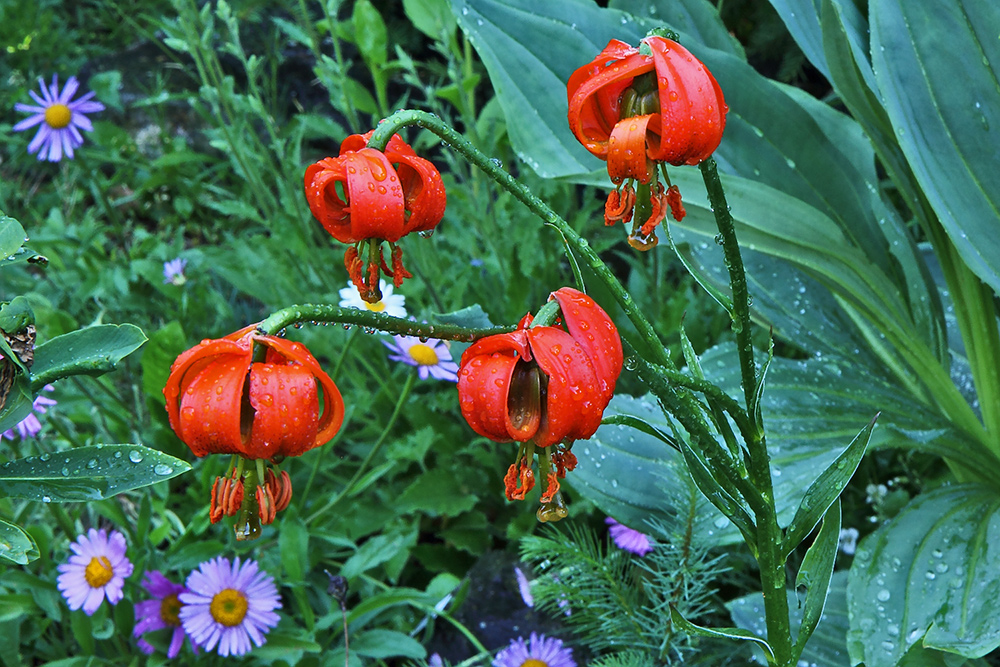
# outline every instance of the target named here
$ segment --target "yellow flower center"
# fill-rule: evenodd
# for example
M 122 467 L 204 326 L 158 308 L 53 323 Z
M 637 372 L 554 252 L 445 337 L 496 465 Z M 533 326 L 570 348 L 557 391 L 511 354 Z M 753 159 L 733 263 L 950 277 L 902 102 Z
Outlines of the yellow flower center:
M 85 570 L 85 581 L 93 588 L 100 588 L 107 584 L 113 577 L 113 569 L 108 558 L 104 556 L 93 557 Z
M 380 312 L 384 311 L 386 306 L 384 302 L 380 300 L 374 303 L 365 302 L 365 308 L 373 312 Z
M 240 624 L 246 615 L 248 605 L 246 597 L 240 592 L 234 589 L 224 589 L 213 597 L 210 607 L 210 613 L 217 622 L 228 627 L 232 627 Z
M 439 358 L 433 348 L 425 344 L 419 343 L 409 347 L 409 354 L 419 365 L 430 366 L 435 365 L 439 363 Z
M 544 661 L 533 658 L 530 658 L 521 664 L 521 667 L 548 667 L 548 664 Z
M 72 112 L 67 105 L 59 103 L 48 106 L 45 112 L 45 123 L 54 129 L 61 129 L 67 127 L 71 122 Z
M 182 606 L 176 594 L 170 594 L 162 599 L 160 609 L 160 615 L 162 620 L 167 624 L 171 626 L 180 626 L 179 612 Z

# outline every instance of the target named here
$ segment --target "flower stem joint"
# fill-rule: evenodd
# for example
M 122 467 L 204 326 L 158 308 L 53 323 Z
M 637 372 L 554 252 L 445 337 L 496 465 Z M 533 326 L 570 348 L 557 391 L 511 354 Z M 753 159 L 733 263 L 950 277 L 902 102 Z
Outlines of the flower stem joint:
M 642 251 L 657 245 L 655 228 L 669 210 L 678 222 L 685 216 L 678 188 L 670 183 L 663 165 L 695 165 L 709 157 L 721 141 L 728 109 L 719 85 L 706 67 L 681 45 L 663 36 L 653 35 L 643 39 L 638 49 L 618 40 L 612 40 L 592 62 L 576 70 L 568 81 L 569 124 L 573 133 L 589 152 L 607 162 L 609 175 L 617 187 L 610 194 L 605 207 L 605 223 L 611 226 L 619 221 L 633 223 L 628 243 Z M 659 163 L 667 188 L 659 182 L 657 171 Z M 643 214 L 633 221 L 633 213 L 637 210 Z
M 412 276 L 402 265 L 402 250 L 395 243 L 412 231 L 429 235 L 443 218 L 446 202 L 446 194 L 440 174 L 431 162 L 417 156 L 413 149 L 397 135 L 393 135 L 383 152 L 366 146 L 372 132 L 362 135 L 350 135 L 342 142 L 338 157 L 325 158 L 307 168 L 304 180 L 306 197 L 313 215 L 334 238 L 350 245 L 345 254 L 345 267 L 364 301 L 375 303 L 380 300 L 379 275 L 381 270 L 392 277 L 394 286 L 399 287 L 404 279 Z M 389 243 L 391 267 L 383 257 L 382 242 Z
M 215 524 L 224 516 L 238 516 L 237 538 L 250 539 L 259 533 L 259 524 L 269 524 L 291 501 L 292 487 L 288 472 L 265 469 L 265 461 L 273 465 L 285 457 L 299 455 L 330 440 L 343 423 L 344 406 L 340 391 L 308 350 L 298 343 L 256 332 L 254 324 L 221 339 L 205 340 L 180 355 L 172 366 L 164 391 L 169 422 L 177 436 L 199 457 L 211 454 L 231 454 L 238 458 L 229 475 L 216 479 L 211 492 L 210 521 Z M 254 359 L 254 345 L 264 348 L 261 362 Z
M 497 442 L 521 442 L 516 457 L 504 478 L 506 496 L 510 500 L 523 499 L 536 483 L 532 463 L 538 453 L 538 478 L 544 482 L 538 519 L 551 522 L 567 516 L 557 481 L 577 466 L 576 456 L 570 451 L 574 439 L 587 439 L 596 432 L 621 372 L 623 359 L 621 342 L 617 329 L 606 313 L 587 295 L 565 286 L 549 296 L 558 304 L 562 321 L 533 323 L 532 315 L 525 315 L 514 332 L 484 337 L 468 348 L 462 356 L 458 384 L 460 404 L 464 418 L 477 433 Z

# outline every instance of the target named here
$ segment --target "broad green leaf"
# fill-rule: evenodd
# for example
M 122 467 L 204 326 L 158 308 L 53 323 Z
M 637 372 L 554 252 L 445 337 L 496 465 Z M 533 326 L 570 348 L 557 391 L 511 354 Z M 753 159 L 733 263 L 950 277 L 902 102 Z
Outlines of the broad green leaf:
M 995 290 L 1000 290 L 1000 238 L 996 233 L 996 222 L 1000 208 L 1000 183 L 996 178 L 996 128 L 1000 126 L 1000 90 L 995 72 L 1000 68 L 1000 42 L 997 38 L 997 28 L 1000 24 L 1000 4 L 975 0 L 930 0 L 919 2 L 896 0 L 874 0 L 869 4 L 873 65 L 880 92 L 900 146 L 934 210 L 961 256 L 976 275 Z
M 394 657 L 403 657 L 417 659 L 424 659 L 427 655 L 426 650 L 419 642 L 405 634 L 397 631 L 385 629 L 372 629 L 361 632 L 359 636 L 351 639 L 351 650 L 363 656 L 379 659 Z
M 709 628 L 698 626 L 683 618 L 672 604 L 670 608 L 672 622 L 676 629 L 691 635 L 710 637 L 717 639 L 752 641 L 773 657 L 773 652 L 766 640 L 759 636 L 742 628 Z
M 0 519 L 0 557 L 19 564 L 23 565 L 39 557 L 38 549 L 32 537 L 20 527 L 16 525 Z
M 867 449 L 877 416 L 863 429 L 828 468 L 822 471 L 805 493 L 790 524 L 786 527 L 783 548 L 785 554 L 791 553 L 813 530 L 827 513 L 828 509 L 835 503 L 853 476 Z
M 880 411 L 879 428 L 872 433 L 871 447 L 899 447 L 951 458 L 972 470 L 992 470 L 995 464 L 994 456 L 915 400 L 902 388 L 877 373 L 838 357 L 826 356 L 803 360 L 773 359 L 769 370 L 761 407 L 765 426 L 780 524 L 789 525 L 804 493 L 844 450 L 844 443 L 858 435 L 859 426 L 871 422 L 872 415 Z M 580 463 L 566 481 L 605 512 L 632 526 L 642 526 L 647 518 L 657 518 L 668 526 L 675 525 L 679 516 L 695 515 L 695 533 L 712 545 L 739 542 L 739 532 L 696 490 L 680 454 L 657 437 L 618 424 L 601 426 L 590 440 L 577 442 L 574 449 Z M 736 397 L 741 397 L 739 366 L 732 346 L 719 346 L 700 356 L 705 377 Z M 604 415 L 627 415 L 640 420 L 664 433 L 673 433 L 673 427 L 650 397 L 638 399 L 616 394 Z
M 692 535 L 714 545 L 726 527 L 724 542 L 729 543 L 739 541 L 740 536 L 727 519 L 700 493 L 688 474 L 682 455 L 657 437 L 618 423 L 602 425 L 590 440 L 576 442 L 574 450 L 579 462 L 575 470 L 567 476 L 567 482 L 607 514 L 628 525 L 641 529 L 648 519 L 658 519 L 669 528 L 678 526 L 694 515 Z M 621 415 L 642 421 L 663 433 L 673 433 L 673 428 L 651 397 L 635 398 L 619 394 L 614 396 L 605 413 L 606 417 Z
M 79 374 L 100 375 L 114 369 L 119 361 L 140 347 L 147 340 L 140 328 L 130 324 L 102 325 L 86 328 L 56 337 L 36 347 L 34 364 L 32 368 L 32 386 L 36 389 L 61 378 Z
M 849 579 L 848 600 L 853 623 L 847 640 L 852 660 L 863 661 L 870 667 L 893 667 L 913 645 L 921 645 L 976 659 L 1000 646 L 1000 619 L 995 612 L 1000 600 L 1000 556 L 995 547 L 1000 541 L 1000 495 L 993 488 L 977 485 L 944 486 L 917 496 L 902 512 L 859 545 Z
M 451 11 L 450 0 L 403 0 L 403 9 L 409 19 L 415 27 L 431 39 L 445 41 L 454 34 L 456 26 L 456 21 Z
M 823 49 L 820 21 L 820 0 L 795 1 L 791 0 L 770 0 L 771 4 L 785 24 L 788 30 L 810 63 L 826 77 L 830 77 Z
M 382 564 L 396 556 L 401 551 L 407 548 L 407 535 L 397 534 L 385 534 L 377 535 L 367 540 L 344 564 L 339 574 L 347 579 L 351 579 L 370 569 Z
M 475 507 L 476 498 L 472 495 L 459 493 L 453 471 L 448 468 L 439 468 L 429 470 L 418 477 L 396 500 L 394 504 L 396 510 L 401 513 L 422 512 L 430 516 L 456 516 Z
M 0 212 L 0 258 L 6 258 L 15 254 L 27 240 L 24 229 L 16 219 L 4 215 Z
M 642 27 L 635 28 L 636 20 L 623 12 L 598 8 L 594 3 L 577 0 L 547 0 L 543 4 L 532 0 L 452 0 L 453 13 L 484 64 L 508 122 L 507 129 L 513 148 L 528 165 L 543 177 L 555 177 L 592 171 L 603 165 L 575 140 L 566 121 L 568 108 L 566 86 L 570 74 L 598 54 L 612 38 L 634 41 L 654 24 L 642 23 Z
M 835 563 L 839 547 L 841 524 L 841 506 L 838 498 L 826 513 L 816 538 L 805 554 L 796 577 L 795 586 L 796 592 L 805 589 L 805 597 L 800 602 L 802 617 L 794 649 L 800 655 L 821 620 L 831 586 Z
M 702 44 L 731 54 L 745 60 L 744 49 L 737 39 L 730 33 L 722 22 L 715 4 L 706 0 L 611 0 L 608 7 L 630 13 L 636 17 L 641 17 L 653 22 L 658 22 L 674 30 L 689 35 Z
M 0 466 L 0 496 L 20 497 L 43 502 L 61 502 L 95 500 L 108 498 L 123 492 L 169 479 L 191 469 L 188 463 L 144 446 L 123 444 L 81 447 L 56 454 L 47 454 L 10 461 Z

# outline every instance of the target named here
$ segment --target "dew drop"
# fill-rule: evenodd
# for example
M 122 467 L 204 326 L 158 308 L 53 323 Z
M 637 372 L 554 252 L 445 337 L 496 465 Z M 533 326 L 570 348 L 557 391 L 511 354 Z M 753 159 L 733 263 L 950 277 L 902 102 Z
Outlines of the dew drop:
M 139 451 L 135 450 L 131 450 L 128 456 L 129 460 L 133 463 L 140 463 L 143 459 L 143 455 Z

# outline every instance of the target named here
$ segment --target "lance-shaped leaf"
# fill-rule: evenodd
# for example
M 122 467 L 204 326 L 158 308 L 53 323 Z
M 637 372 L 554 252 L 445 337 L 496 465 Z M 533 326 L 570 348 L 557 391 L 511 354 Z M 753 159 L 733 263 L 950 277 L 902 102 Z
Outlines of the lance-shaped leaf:
M 863 429 L 829 467 L 825 469 L 807 490 L 801 501 L 791 522 L 785 531 L 783 551 L 786 555 L 794 550 L 816 526 L 850 481 L 867 449 L 878 415 Z
M 720 472 L 712 470 L 709 462 L 685 440 L 679 439 L 680 446 L 691 477 L 703 495 L 725 515 L 741 532 L 747 545 L 756 558 L 757 551 L 756 527 L 742 500 L 734 488 L 732 494 L 723 483 L 724 479 Z
M 1000 496 L 990 485 L 947 485 L 917 496 L 904 510 L 859 545 L 849 577 L 848 601 L 852 622 L 847 644 L 853 663 L 863 662 L 869 667 L 893 667 L 917 644 L 975 659 L 1000 646 L 1000 617 L 996 613 L 1000 599 Z
M 753 633 L 741 628 L 708 628 L 696 625 L 683 618 L 673 605 L 671 605 L 671 620 L 677 629 L 691 635 L 710 637 L 720 639 L 750 641 L 760 646 L 773 660 L 773 651 L 766 640 Z
M 830 589 L 839 545 L 841 525 L 841 506 L 838 498 L 827 512 L 814 542 L 806 552 L 796 577 L 796 590 L 805 589 L 805 598 L 801 601 L 802 617 L 793 651 L 793 659 L 797 659 L 802 653 L 809 639 L 817 627 L 822 617 Z
M 73 449 L 64 452 L 14 460 L 0 466 L 0 496 L 18 497 L 43 502 L 62 502 L 106 499 L 123 492 L 169 479 L 189 470 L 191 466 L 182 460 L 140 445 L 121 444 L 117 445 L 98 445 Z
M 963 259 L 976 274 L 994 290 L 1000 290 L 1000 241 L 995 224 L 1000 206 L 1000 183 L 996 178 L 996 128 L 1000 122 L 1000 91 L 996 73 L 1000 58 L 1000 45 L 996 28 L 1000 23 L 1000 3 L 977 0 L 874 0 L 870 3 L 871 51 L 875 76 L 898 142 L 927 198 Z
M 0 519 L 0 557 L 22 565 L 38 558 L 39 554 L 36 544 L 29 534 L 24 531 L 21 527 Z
M 57 379 L 78 374 L 99 375 L 114 369 L 120 360 L 140 347 L 147 340 L 140 328 L 130 324 L 95 326 L 58 336 L 35 348 L 35 360 L 32 369 L 32 386 L 36 390 Z

